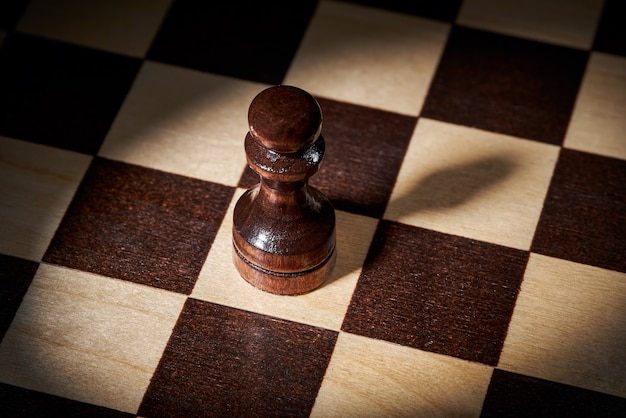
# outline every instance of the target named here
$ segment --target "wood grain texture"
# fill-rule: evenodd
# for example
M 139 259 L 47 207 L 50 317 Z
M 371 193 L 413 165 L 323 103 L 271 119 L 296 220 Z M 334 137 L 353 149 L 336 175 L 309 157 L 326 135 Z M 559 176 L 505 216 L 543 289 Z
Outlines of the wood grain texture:
M 438 68 L 424 105 L 422 116 L 448 122 L 558 145 L 562 144 L 587 60 L 587 52 L 458 26 L 452 29 Z
M 374 340 L 347 333 L 341 333 L 339 337 L 323 383 L 310 417 L 422 417 L 479 416 L 482 404 L 476 400 L 484 398 L 492 371 L 490 367 L 419 350 L 414 350 L 386 342 Z
M 0 185 L 2 204 L 0 208 L 0 252 L 34 261 L 40 261 L 59 225 L 70 202 L 91 162 L 91 157 L 78 153 L 34 143 L 20 141 L 5 137 L 0 137 Z
M 602 157 L 573 150 L 563 149 L 560 154 L 532 246 L 532 251 L 541 254 L 619 271 L 626 272 L 626 196 L 623 189 L 626 182 L 626 162 L 622 160 Z
M 385 218 L 416 226 L 498 244 L 523 250 L 529 250 L 559 152 L 556 146 L 424 118 L 420 118 L 405 156 L 385 214 Z
M 44 261 L 70 267 L 189 294 L 191 291 L 233 194 L 233 188 L 105 159 L 96 158 L 89 169 L 44 257 Z
M 308 416 L 320 385 L 337 337 L 335 332 L 200 301 L 189 298 L 182 312 L 171 339 L 144 399 L 139 415 L 152 416 L 175 415 L 182 414 L 188 416 L 243 416 L 256 417 L 279 416 Z M 176 382 L 175 387 L 163 386 L 162 382 Z
M 626 274 L 540 255 L 532 254 L 527 267 L 527 271 L 509 328 L 508 334 L 498 367 L 514 372 L 581 387 L 626 398 L 626 285 Z
M 624 108 L 626 108 L 626 58 L 593 51 L 590 56 L 588 65 L 575 106 L 564 143 L 564 147 L 617 158 L 626 159 L 626 141 L 623 136 L 626 131 L 626 120 L 622 117 Z M 602 108 L 602 112 L 597 111 Z
M 2 373 L 2 382 L 32 390 L 97 405 L 103 405 L 123 412 L 136 412 L 185 300 L 184 295 L 62 267 L 43 264 L 39 269 L 0 347 L 0 369 Z
M 246 164 L 241 139 L 250 102 L 263 86 L 257 83 L 197 71 L 148 60 L 142 67 L 99 151 L 98 156 L 231 186 L 236 186 L 242 171 Z
M 496 366 L 523 275 L 529 253 L 487 243 L 434 232 L 389 221 L 382 221 L 375 235 L 342 327 L 345 331 L 425 350 Z
M 284 83 L 298 86 L 317 95 L 343 102 L 353 103 L 415 117 L 419 114 L 442 52 L 450 25 L 442 22 L 334 1 L 322 1 L 317 7 L 315 17 L 309 26 L 285 77 Z

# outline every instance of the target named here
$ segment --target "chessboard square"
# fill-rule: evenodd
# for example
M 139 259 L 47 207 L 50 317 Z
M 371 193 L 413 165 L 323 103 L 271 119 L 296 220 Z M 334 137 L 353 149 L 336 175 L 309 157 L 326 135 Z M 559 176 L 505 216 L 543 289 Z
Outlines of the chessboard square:
M 150 59 L 218 74 L 270 84 L 281 84 L 293 56 L 315 9 L 315 1 L 311 0 L 297 1 L 252 2 L 246 1 L 210 2 L 202 0 L 179 0 L 174 2 L 162 26 L 148 55 Z
M 322 286 L 307 294 L 286 297 L 265 292 L 252 286 L 240 276 L 233 263 L 232 224 L 232 211 L 243 191 L 239 189 L 235 194 L 191 295 L 195 298 L 232 307 L 333 330 L 339 330 L 356 284 L 378 221 L 372 218 L 336 211 L 337 261 L 331 276 Z
M 621 417 L 626 409 L 626 403 L 625 399 L 583 389 L 495 369 L 483 407 L 481 417 L 526 417 L 530 418 L 566 416 L 571 417 Z
M 562 143 L 587 60 L 587 53 L 583 51 L 456 26 L 452 30 L 424 105 L 422 116 L 434 119 L 558 145 Z
M 446 356 L 426 352 L 381 341 L 346 333 L 340 333 L 329 365 L 310 417 L 420 417 L 479 416 L 492 371 L 491 367 Z
M 622 272 L 626 272 L 626 195 L 623 188 L 626 183 L 626 161 L 586 153 L 567 149 L 562 149 L 558 160 L 532 246 L 532 251 L 545 255 Z
M 326 144 L 326 151 L 323 163 L 319 172 L 311 178 L 310 184 L 319 189 L 329 198 L 337 209 L 378 218 L 382 217 L 416 123 L 416 118 L 361 106 L 320 98 L 318 100 L 324 116 L 324 124 L 323 133 Z
M 90 154 L 96 154 L 140 66 L 140 60 L 93 49 L 58 42 L 12 31 L 4 41 L 0 54 L 0 135 L 8 136 Z
M 0 384 L 0 403 L 3 409 L 3 413 L 8 417 L 45 417 L 55 413 L 62 412 L 63 416 L 70 417 L 126 418 L 134 418 L 135 414 L 119 411 L 104 407 L 81 402 L 5 384 Z
M 623 115 L 626 104 L 626 57 L 620 57 L 601 53 L 593 52 L 590 57 L 588 65 L 576 103 L 564 143 L 565 147 L 616 158 L 626 159 L 626 121 Z
M 400 13 L 431 18 L 451 22 L 455 20 L 462 0 L 442 0 L 435 2 L 424 1 L 412 2 L 407 2 L 403 0 L 346 0 L 349 2 L 383 9 Z
M 0 253 L 37 261 L 41 260 L 91 160 L 88 156 L 74 152 L 4 137 L 0 137 L 0 188 L 2 196 L 0 203 Z
M 250 102 L 266 86 L 258 84 L 152 62 L 145 62 L 98 155 L 109 158 L 227 185 L 236 186 L 246 162 L 243 143 L 247 128 L 247 113 Z
M 44 257 L 45 262 L 52 263 L 187 294 L 191 291 L 230 201 L 234 190 L 229 187 L 99 158 L 92 163 Z
M 39 269 L 0 347 L 0 381 L 24 388 L 132 413 L 136 412 L 184 303 L 185 297 L 178 294 L 56 266 L 42 264 Z
M 2 340 L 11 323 L 34 276 L 38 267 L 38 263 L 6 255 L 0 254 L 0 264 L 2 267 L 0 270 L 0 342 Z
M 497 363 L 528 256 L 526 252 L 382 220 L 378 227 L 342 327 L 343 331 L 388 341 L 420 349 L 492 365 Z
M 450 25 L 445 23 L 339 2 L 321 1 L 285 79 L 285 83 L 299 86 L 316 95 L 413 116 L 418 116 L 444 46 Z
M 515 372 L 624 397 L 626 392 L 626 274 L 531 253 L 527 269 L 511 322 L 498 367 Z
M 513 0 L 465 0 L 457 18 L 457 24 L 490 31 L 581 49 L 590 49 L 594 39 L 595 32 L 602 10 L 603 2 L 578 0 L 564 2 L 560 0 L 534 0 L 521 2 Z
M 593 47 L 594 50 L 624 56 L 626 56 L 626 43 L 622 40 L 626 39 L 626 4 L 621 0 L 605 0 L 604 9 L 600 21 Z
M 143 57 L 147 51 L 172 0 L 145 0 L 128 2 L 123 0 L 116 0 L 103 2 L 96 0 L 56 0 L 52 2 L 41 0 L 31 1 L 18 26 L 19 31 L 67 42 L 132 56 Z
M 139 415 L 156 416 L 263 416 L 308 416 L 312 407 L 338 335 L 334 332 L 193 299 L 188 299 L 139 410 Z
M 526 250 L 530 247 L 559 150 L 556 146 L 451 124 L 420 118 L 405 157 L 385 215 L 386 219 L 519 249 Z

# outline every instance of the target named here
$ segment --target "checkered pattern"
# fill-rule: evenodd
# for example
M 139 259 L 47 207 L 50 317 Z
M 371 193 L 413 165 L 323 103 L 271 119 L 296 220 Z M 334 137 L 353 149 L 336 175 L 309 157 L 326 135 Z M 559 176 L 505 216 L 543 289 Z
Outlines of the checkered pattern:
M 623 416 L 626 410 L 626 159 L 626 65 L 624 7 L 620 1 L 568 2 L 475 0 L 431 2 L 382 1 L 208 2 L 195 0 L 123 1 L 8 1 L 0 5 L 0 355 L 0 415 L 41 416 L 55 410 L 65 416 L 607 416 Z M 323 110 L 327 158 L 311 182 L 331 199 L 336 209 L 338 261 L 331 279 L 313 293 L 292 297 L 269 295 L 240 279 L 231 261 L 232 209 L 240 195 L 259 180 L 245 165 L 243 147 L 249 103 L 261 89 L 279 83 L 299 86 L 316 96 Z

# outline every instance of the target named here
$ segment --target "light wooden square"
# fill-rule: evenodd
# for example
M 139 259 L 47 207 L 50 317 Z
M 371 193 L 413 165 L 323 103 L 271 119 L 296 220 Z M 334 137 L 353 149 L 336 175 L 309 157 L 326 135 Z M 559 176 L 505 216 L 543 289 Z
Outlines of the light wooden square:
M 420 113 L 427 91 L 442 52 L 450 26 L 441 22 L 407 16 L 370 8 L 336 2 L 321 1 L 285 79 L 285 83 L 301 87 L 315 95 L 415 116 Z
M 385 214 L 385 218 L 421 227 L 525 250 L 529 249 L 559 151 L 558 147 L 537 142 L 422 118 L 418 123 L 407 152 Z
M 590 57 L 587 68 L 568 129 L 564 143 L 565 147 L 607 156 L 626 159 L 626 119 L 625 115 L 626 103 L 626 58 L 597 52 L 593 52 Z
M 430 353 L 386 342 L 345 333 L 340 333 L 329 366 L 312 411 L 311 417 L 422 417 L 479 416 L 492 373 L 491 367 L 438 354 Z
M 88 156 L 73 152 L 4 137 L 0 137 L 0 216 L 0 253 L 37 261 L 41 260 L 91 160 Z
M 530 260 L 513 315 L 498 367 L 515 372 L 620 396 L 626 398 L 626 274 L 531 253 Z
M 110 0 L 106 1 L 90 0 L 35 0 L 30 3 L 17 27 L 20 31 L 80 45 L 133 56 L 142 57 L 146 54 L 172 0 Z
M 153 288 L 59 267 L 43 264 L 39 269 L 0 347 L 0 381 L 20 387 L 132 413 L 136 413 L 184 303 L 185 296 Z
M 363 265 L 369 246 L 377 225 L 377 220 L 336 210 L 337 261 L 331 277 L 319 288 L 307 294 L 295 296 L 284 296 L 271 294 L 260 290 L 247 283 L 238 273 L 234 266 L 232 258 L 232 213 L 235 205 L 243 190 L 239 189 L 235 196 L 219 231 L 192 293 L 192 297 L 237 308 L 308 324 L 334 330 L 339 330 Z
M 603 1 L 599 0 L 527 0 L 523 1 L 515 0 L 465 0 L 459 12 L 457 23 L 470 27 L 571 47 L 585 49 L 590 49 L 593 42 L 596 28 L 602 11 Z
M 101 149 L 99 155 L 152 168 L 232 186 L 236 186 L 246 165 L 243 143 L 248 129 L 247 113 L 251 100 L 267 86 L 259 84 L 153 62 L 145 62 Z

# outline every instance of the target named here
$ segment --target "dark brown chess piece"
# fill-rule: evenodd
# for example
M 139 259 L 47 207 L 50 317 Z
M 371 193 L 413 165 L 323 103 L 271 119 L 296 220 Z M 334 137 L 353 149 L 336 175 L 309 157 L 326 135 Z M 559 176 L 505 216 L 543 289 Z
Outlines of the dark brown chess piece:
M 336 260 L 335 239 L 335 212 L 329 200 L 319 191 L 308 185 L 308 178 L 317 172 L 325 152 L 325 142 L 321 135 L 322 115 L 318 102 L 308 93 L 293 86 L 275 86 L 267 89 L 258 94 L 252 102 L 248 112 L 249 131 L 245 139 L 245 149 L 249 166 L 260 175 L 260 183 L 246 192 L 239 200 L 234 210 L 233 225 L 234 262 L 241 276 L 251 284 L 268 292 L 285 295 L 306 293 L 320 286 L 329 276 Z

